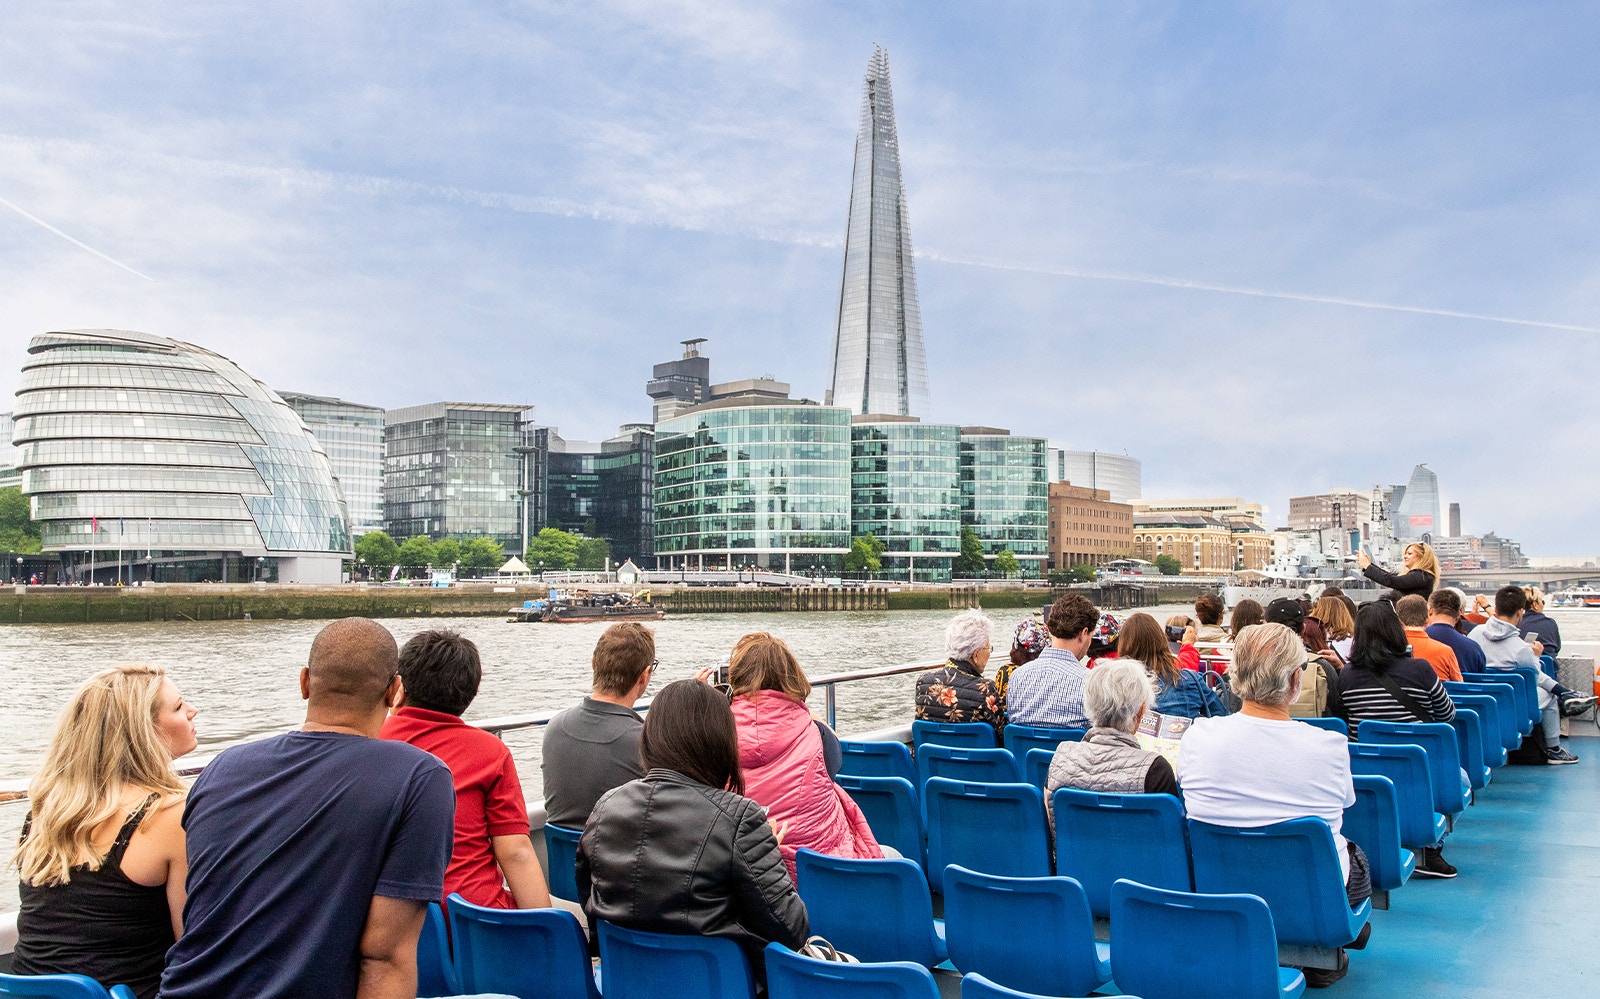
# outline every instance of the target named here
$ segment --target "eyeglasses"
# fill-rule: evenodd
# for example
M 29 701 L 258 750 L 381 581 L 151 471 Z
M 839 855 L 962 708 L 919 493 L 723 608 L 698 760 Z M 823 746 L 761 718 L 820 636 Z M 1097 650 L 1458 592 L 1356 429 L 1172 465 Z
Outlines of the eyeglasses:
M 653 674 L 659 666 L 659 660 L 653 659 L 649 667 L 649 671 Z

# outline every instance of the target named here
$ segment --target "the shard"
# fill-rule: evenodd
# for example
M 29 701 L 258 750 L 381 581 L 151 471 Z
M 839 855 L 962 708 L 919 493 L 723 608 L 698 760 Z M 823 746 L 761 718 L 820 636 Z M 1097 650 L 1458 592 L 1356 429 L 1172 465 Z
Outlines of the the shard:
M 928 409 L 928 387 L 913 258 L 886 53 L 876 46 L 866 73 L 860 124 L 855 149 L 854 168 L 835 342 L 830 402 L 861 414 L 920 416 Z

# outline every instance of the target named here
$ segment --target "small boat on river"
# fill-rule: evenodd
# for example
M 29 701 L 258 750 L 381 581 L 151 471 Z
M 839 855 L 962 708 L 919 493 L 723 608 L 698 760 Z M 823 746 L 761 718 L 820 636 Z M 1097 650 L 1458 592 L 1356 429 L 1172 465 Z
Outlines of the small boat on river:
M 522 606 L 511 608 L 508 619 L 512 622 L 576 623 L 600 621 L 659 620 L 664 617 L 664 611 L 648 602 L 648 591 L 632 594 L 618 592 L 594 593 L 579 591 L 570 595 L 552 588 L 548 599 L 525 601 Z

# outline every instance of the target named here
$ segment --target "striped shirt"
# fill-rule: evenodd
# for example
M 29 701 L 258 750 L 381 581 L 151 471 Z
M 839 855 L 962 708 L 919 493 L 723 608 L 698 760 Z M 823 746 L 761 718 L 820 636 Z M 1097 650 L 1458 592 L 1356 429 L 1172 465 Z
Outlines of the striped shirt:
M 1090 728 L 1084 704 L 1084 689 L 1089 672 L 1070 651 L 1052 646 L 1043 650 L 1037 659 L 1016 671 L 1010 679 L 1007 694 L 1007 717 L 1010 724 L 1059 728 Z
M 1386 674 L 1430 716 L 1421 719 L 1381 685 L 1373 672 L 1351 665 L 1340 671 L 1339 692 L 1348 720 L 1353 723 L 1368 719 L 1402 723 L 1433 722 L 1449 722 L 1455 717 L 1455 707 L 1429 662 L 1411 657 L 1393 661 Z

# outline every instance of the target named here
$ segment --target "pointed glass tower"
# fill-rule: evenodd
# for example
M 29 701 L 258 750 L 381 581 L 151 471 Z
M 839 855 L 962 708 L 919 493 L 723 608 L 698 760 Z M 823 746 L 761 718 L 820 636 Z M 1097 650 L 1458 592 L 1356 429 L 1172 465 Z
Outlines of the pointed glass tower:
M 886 53 L 876 46 L 866 73 L 860 125 L 856 142 L 853 177 L 829 402 L 861 414 L 917 416 L 925 413 L 929 402 L 925 359 L 911 243 Z

